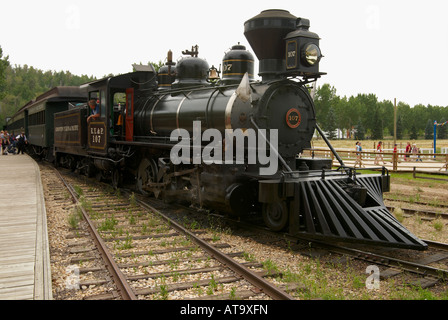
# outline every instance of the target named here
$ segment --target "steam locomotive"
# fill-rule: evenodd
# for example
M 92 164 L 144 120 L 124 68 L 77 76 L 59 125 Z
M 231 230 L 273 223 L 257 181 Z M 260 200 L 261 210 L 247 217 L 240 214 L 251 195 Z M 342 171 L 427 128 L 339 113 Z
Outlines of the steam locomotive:
M 333 171 L 331 160 L 300 157 L 303 150 L 310 147 L 315 130 L 321 131 L 316 122 L 314 103 L 307 86 L 322 76 L 318 66 L 322 57 L 318 35 L 310 31 L 310 21 L 293 15 L 284 10 L 266 10 L 244 23 L 244 33 L 259 61 L 260 82 L 254 80 L 254 57 L 243 45 L 237 44 L 226 53 L 222 62 L 222 70 L 218 70 L 199 57 L 197 46 L 183 52 L 183 57 L 175 63 L 169 51 L 166 64 L 157 73 L 152 66 L 134 65 L 134 72 L 94 81 L 79 87 L 76 93 L 48 96 L 34 102 L 19 111 L 26 120 L 30 111 L 38 105 L 45 109 L 57 100 L 65 106 L 65 110 L 47 109 L 46 117 L 53 115 L 52 119 L 40 124 L 53 130 L 44 142 L 38 139 L 34 122 L 25 123 L 30 143 L 36 152 L 55 163 L 89 175 L 111 180 L 115 187 L 124 182 L 131 183 L 142 193 L 172 201 L 185 201 L 200 207 L 211 208 L 237 216 L 253 213 L 261 215 L 267 227 L 276 231 L 285 230 L 292 234 L 326 241 L 362 243 L 422 250 L 428 246 L 402 226 L 384 206 L 382 194 L 390 189 L 390 177 L 384 167 L 381 174 L 363 174 L 346 166 L 338 156 L 340 167 Z M 87 100 L 95 100 L 99 109 L 99 117 L 87 123 L 90 110 L 86 105 Z

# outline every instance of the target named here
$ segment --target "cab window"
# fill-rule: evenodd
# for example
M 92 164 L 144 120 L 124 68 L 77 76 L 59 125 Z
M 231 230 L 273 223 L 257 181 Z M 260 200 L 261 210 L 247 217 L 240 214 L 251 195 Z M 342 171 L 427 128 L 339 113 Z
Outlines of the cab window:
M 100 90 L 102 91 L 95 91 L 89 92 L 89 100 L 94 99 L 98 102 L 97 103 L 99 106 L 100 113 L 100 117 L 101 119 L 105 119 L 106 113 L 106 95 L 104 90 Z

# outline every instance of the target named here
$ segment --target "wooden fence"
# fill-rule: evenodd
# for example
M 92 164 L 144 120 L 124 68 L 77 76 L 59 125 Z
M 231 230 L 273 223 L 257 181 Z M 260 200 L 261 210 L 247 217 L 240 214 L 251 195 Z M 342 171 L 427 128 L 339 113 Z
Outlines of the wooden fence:
M 383 166 L 392 171 L 405 171 L 410 172 L 414 171 L 414 166 L 418 171 L 439 172 L 448 172 L 448 154 L 420 153 L 416 154 L 399 152 L 395 153 L 391 152 L 387 152 L 377 153 L 376 150 L 367 150 L 360 152 L 354 150 L 342 149 L 335 149 L 336 152 L 347 167 L 358 167 L 360 166 L 364 168 L 379 168 Z M 332 158 L 334 166 L 340 166 L 339 162 L 336 158 L 331 150 L 326 148 L 305 149 L 300 157 L 328 158 Z

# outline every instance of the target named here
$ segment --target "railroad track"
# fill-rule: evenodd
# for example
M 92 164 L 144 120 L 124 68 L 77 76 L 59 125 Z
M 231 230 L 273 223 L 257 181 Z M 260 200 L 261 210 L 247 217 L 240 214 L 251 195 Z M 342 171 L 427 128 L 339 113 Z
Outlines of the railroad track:
M 56 174 L 62 180 L 76 205 L 71 206 L 82 212 L 93 240 L 76 238 L 71 249 L 72 263 L 81 263 L 102 257 L 102 262 L 96 262 L 94 266 L 78 268 L 80 290 L 94 286 L 103 288 L 103 292 L 83 297 L 88 300 L 129 299 L 244 299 L 248 298 L 285 300 L 294 298 L 282 288 L 275 285 L 267 279 L 278 274 L 264 270 L 262 264 L 255 261 L 247 261 L 245 254 L 228 244 L 213 238 L 207 230 L 188 230 L 183 226 L 167 217 L 159 210 L 137 198 L 134 194 L 124 196 L 124 191 L 102 190 L 108 188 L 103 185 L 98 188 L 84 177 L 79 178 L 57 172 Z M 288 284 L 288 290 L 293 291 L 295 284 Z M 90 279 L 83 279 L 84 275 L 88 275 Z
M 432 211 L 416 209 L 406 208 L 402 208 L 400 207 L 404 214 L 412 215 L 416 215 L 418 214 L 424 216 L 429 220 L 433 220 L 437 218 L 448 219 L 448 213 L 443 213 Z M 389 211 L 394 212 L 394 210 L 398 207 L 392 206 L 386 206 Z
M 374 248 L 372 251 L 371 248 L 356 248 L 313 241 L 311 245 L 317 248 L 327 250 L 332 253 L 340 254 L 343 258 L 348 257 L 367 262 L 378 267 L 378 275 L 383 280 L 406 275 L 406 280 L 402 284 L 421 287 L 423 289 L 429 288 L 441 282 L 445 282 L 448 278 L 448 244 L 424 240 L 428 245 L 428 251 L 423 253 L 409 252 L 408 250 L 384 248 Z M 340 260 L 340 257 L 335 260 Z
M 448 244 L 428 240 L 424 240 L 428 245 L 428 250 L 422 252 L 411 250 L 383 247 L 373 247 L 357 245 L 348 246 L 326 243 L 315 240 L 292 236 L 267 230 L 260 222 L 255 220 L 247 221 L 228 219 L 224 216 L 219 214 L 213 214 L 216 216 L 227 221 L 235 226 L 239 227 L 243 230 L 252 230 L 253 234 L 260 235 L 265 234 L 271 237 L 270 243 L 283 243 L 283 247 L 288 247 L 291 251 L 314 258 L 325 258 L 331 256 L 328 262 L 332 264 L 336 263 L 345 262 L 351 259 L 363 261 L 372 265 L 378 266 L 379 275 L 382 280 L 388 279 L 393 277 L 397 278 L 401 277 L 407 279 L 403 284 L 418 286 L 424 289 L 431 287 L 448 279 Z M 407 209 L 402 210 L 407 214 L 423 214 L 435 218 L 441 215 L 438 213 Z
M 385 200 L 392 202 L 413 203 L 412 204 L 428 206 L 435 206 L 441 208 L 448 208 L 448 204 L 438 203 L 436 204 L 438 205 L 431 204 L 430 202 L 418 201 L 411 201 L 403 198 L 401 199 L 392 198 L 388 197 L 384 197 L 384 201 Z
M 298 237 L 292 237 L 286 234 L 272 232 L 268 230 L 260 224 L 261 220 L 245 223 L 244 221 L 228 219 L 224 216 L 220 214 L 211 214 L 231 222 L 233 224 L 241 227 L 242 230 L 253 230 L 255 235 L 269 234 L 271 237 L 270 243 L 279 243 L 286 240 L 285 244 L 289 249 L 301 254 L 309 256 L 313 258 L 326 256 L 329 253 L 334 254 L 331 263 L 355 259 L 379 266 L 379 275 L 382 280 L 388 279 L 394 277 L 398 277 L 406 275 L 406 281 L 402 284 L 417 286 L 425 289 L 433 286 L 448 279 L 448 244 L 428 240 L 424 240 L 428 245 L 429 250 L 421 252 L 410 250 L 382 247 L 368 247 L 356 245 L 353 247 L 348 247 L 341 245 L 335 245 Z M 447 215 L 429 211 L 416 210 L 403 208 L 403 213 L 411 215 L 418 214 L 427 216 L 428 221 L 439 217 L 447 218 Z M 154 205 L 161 202 L 154 200 L 148 200 L 154 202 Z M 394 207 L 387 207 L 393 211 Z M 291 246 L 291 243 L 296 243 L 297 245 Z M 182 208 L 179 204 L 175 206 Z M 189 210 L 187 207 L 182 210 Z M 192 214 L 196 210 L 191 210 Z
M 54 298 L 59 300 L 80 299 L 81 295 L 74 293 L 90 288 L 92 292 L 100 291 L 105 292 L 109 291 L 113 292 L 117 291 L 112 281 L 106 281 L 110 276 L 106 270 L 103 260 L 94 243 L 88 231 L 82 228 L 83 223 L 79 221 L 79 210 L 77 205 L 73 201 L 70 195 L 51 166 L 41 164 L 40 167 L 45 198 L 47 203 L 47 218 L 49 237 L 50 241 L 51 267 L 53 286 L 53 294 Z M 67 224 L 71 226 L 67 233 Z
M 428 250 L 422 252 L 411 250 L 384 247 L 372 247 L 354 244 L 350 246 L 321 242 L 317 240 L 293 236 L 286 234 L 274 233 L 259 225 L 238 221 L 230 220 L 231 223 L 242 226 L 242 228 L 252 230 L 258 234 L 264 233 L 269 234 L 273 237 L 278 236 L 277 240 L 272 240 L 278 242 L 282 240 L 289 244 L 294 243 L 294 246 L 289 245 L 290 249 L 301 254 L 307 255 L 313 258 L 318 258 L 331 264 L 344 263 L 350 260 L 356 260 L 363 261 L 371 265 L 378 266 L 378 274 L 382 280 L 388 279 L 393 277 L 406 279 L 403 285 L 411 285 L 420 287 L 424 289 L 431 287 L 448 279 L 448 244 L 423 239 L 428 245 Z
M 113 256 L 126 281 L 131 284 L 131 291 L 138 299 L 231 299 L 235 297 L 243 299 L 254 295 L 261 299 L 270 299 L 265 290 L 246 281 L 243 285 L 242 276 L 231 270 L 231 275 L 209 275 L 228 263 L 214 260 L 215 253 L 204 252 L 196 254 L 196 244 L 191 241 L 191 235 L 179 242 L 186 241 L 183 246 L 188 248 L 188 258 L 180 253 L 179 248 L 168 247 L 169 235 L 179 231 L 166 229 L 166 222 L 152 217 L 154 213 L 164 211 L 177 213 L 181 211 L 197 211 L 177 205 L 169 205 L 151 198 L 143 198 L 151 205 L 139 203 L 145 207 L 132 211 L 140 197 L 136 196 L 131 202 L 130 195 L 121 190 L 121 195 L 111 189 L 104 192 L 100 199 L 93 195 L 99 186 L 92 186 L 91 180 L 82 177 L 72 181 L 73 189 L 78 189 L 87 203 L 86 207 L 96 219 L 93 224 L 97 227 L 116 220 L 116 230 L 99 231 L 107 247 L 114 250 Z M 288 250 L 313 257 L 321 257 L 324 262 L 329 252 L 333 262 L 354 259 L 379 266 L 381 278 L 385 279 L 406 274 L 406 283 L 429 287 L 446 279 L 446 267 L 447 250 L 446 245 L 428 242 L 431 249 L 421 255 L 415 253 L 411 262 L 399 256 L 410 251 L 387 249 L 376 251 L 363 248 L 326 248 L 323 244 L 269 232 L 258 227 L 252 234 L 260 235 L 264 232 L 270 234 L 271 242 L 280 245 L 283 240 L 292 245 Z M 104 262 L 86 262 L 90 259 L 101 257 L 87 240 L 82 240 L 73 231 L 73 237 L 76 241 L 71 248 L 71 253 L 77 257 L 72 259 L 72 263 L 82 263 L 79 269 L 80 279 L 79 283 L 82 290 L 94 286 L 104 288 L 102 293 L 90 294 L 84 299 L 123 299 L 121 291 L 107 271 Z M 223 251 L 230 252 L 230 256 L 248 266 L 249 262 L 241 258 L 245 253 L 234 251 L 228 244 L 215 242 L 210 235 L 194 228 L 188 232 L 205 237 L 209 237 L 209 241 Z M 137 243 L 148 242 L 151 237 L 163 247 L 157 249 L 140 249 Z M 212 287 L 212 282 L 224 287 L 227 280 L 231 284 L 231 289 L 219 294 Z M 143 229 L 159 229 L 160 235 L 141 234 Z M 205 274 L 204 278 L 192 280 L 185 277 Z M 237 223 L 250 233 L 255 224 L 245 226 Z M 301 288 L 301 284 L 288 284 L 288 289 Z M 263 269 L 258 268 L 259 278 L 267 275 Z M 57 196 L 67 205 L 67 196 Z M 202 261 L 202 265 L 193 265 L 193 260 Z M 181 292 L 189 292 L 188 296 L 176 296 Z M 131 244 L 134 248 L 124 249 L 126 243 Z M 132 229 L 140 230 L 139 234 L 131 233 Z M 80 187 L 84 180 L 89 180 L 88 184 Z M 254 268 L 261 265 L 252 261 Z M 102 183 L 99 188 L 107 189 Z M 430 263 L 440 263 L 431 267 Z M 90 275 L 85 280 L 82 275 Z M 182 224 L 181 218 L 176 224 Z M 294 245 L 300 240 L 301 244 Z M 188 268 L 184 265 L 187 260 Z

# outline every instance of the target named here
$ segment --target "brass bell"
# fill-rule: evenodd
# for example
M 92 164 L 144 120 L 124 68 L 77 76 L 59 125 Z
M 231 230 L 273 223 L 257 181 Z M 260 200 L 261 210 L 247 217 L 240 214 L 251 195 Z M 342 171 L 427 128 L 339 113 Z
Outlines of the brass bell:
M 219 75 L 219 71 L 213 66 L 209 69 L 209 75 L 208 79 L 211 80 L 216 80 L 220 79 Z

